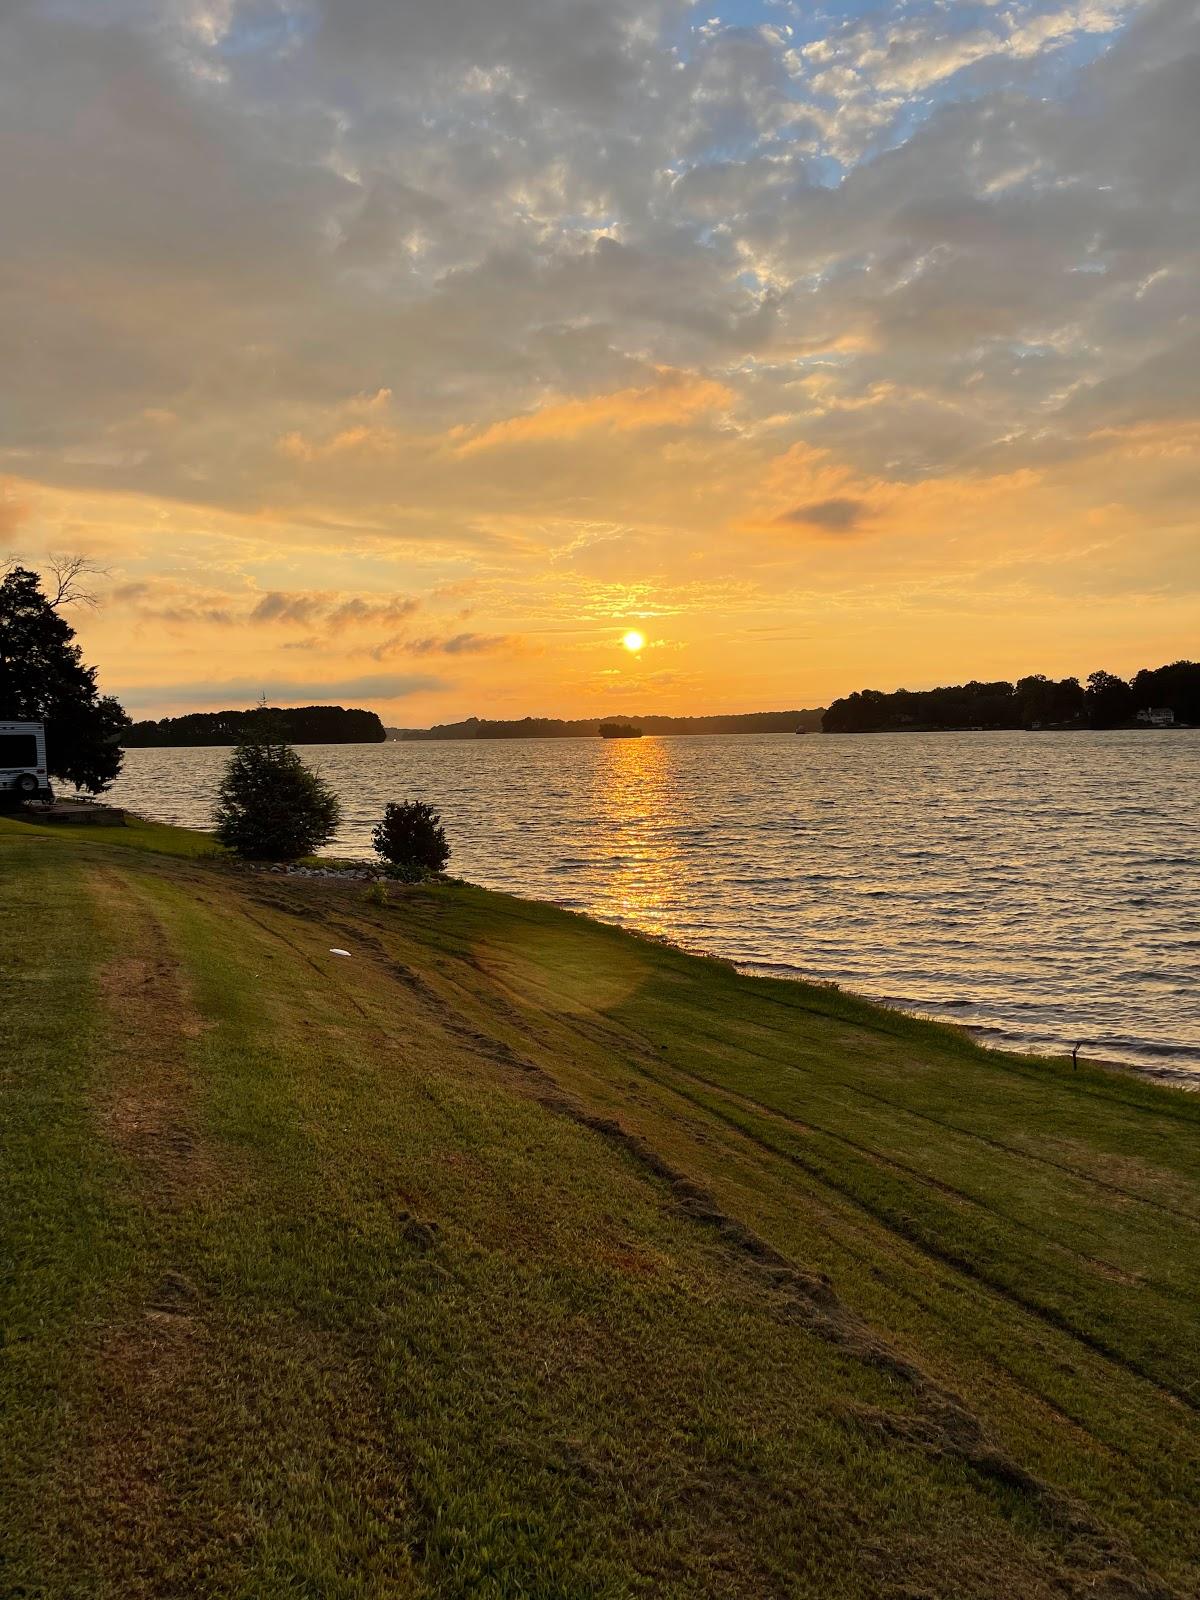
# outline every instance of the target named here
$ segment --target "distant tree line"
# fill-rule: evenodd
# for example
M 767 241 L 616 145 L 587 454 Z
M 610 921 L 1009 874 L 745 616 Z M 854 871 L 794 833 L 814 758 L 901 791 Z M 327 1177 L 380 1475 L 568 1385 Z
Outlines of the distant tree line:
M 1060 727 L 1116 728 L 1136 724 L 1139 712 L 1162 708 L 1172 711 L 1177 722 L 1200 725 L 1200 663 L 1181 661 L 1155 669 L 1142 669 L 1130 681 L 1105 671 L 1092 672 L 1085 685 L 1075 678 L 1054 680 L 1039 674 L 1025 677 L 1015 682 L 976 682 L 921 691 L 859 691 L 833 702 L 821 720 L 826 733 L 971 729 L 1026 729 Z
M 528 717 L 517 720 L 495 720 L 472 717 L 459 722 L 434 726 L 428 729 L 387 728 L 388 736 L 401 740 L 436 740 L 595 737 L 606 718 L 570 720 Z M 628 720 L 647 734 L 697 735 L 748 732 L 775 732 L 820 731 L 822 710 L 816 709 L 687 717 L 661 715 L 632 717 Z
M 375 743 L 387 739 L 383 724 L 376 713 L 361 709 L 346 709 L 339 706 L 314 706 L 284 709 L 261 706 L 250 709 L 192 713 L 173 718 L 133 723 L 120 740 L 126 748 L 239 745 L 252 741 L 257 734 L 283 743 L 314 744 Z

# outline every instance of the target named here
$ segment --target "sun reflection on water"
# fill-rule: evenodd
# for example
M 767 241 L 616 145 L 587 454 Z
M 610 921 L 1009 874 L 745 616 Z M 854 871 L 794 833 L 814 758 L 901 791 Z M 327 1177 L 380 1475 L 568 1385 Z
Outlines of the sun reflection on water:
M 604 855 L 608 868 L 609 903 L 615 913 L 635 926 L 655 932 L 664 932 L 664 911 L 677 895 L 685 865 L 674 837 L 679 791 L 671 782 L 668 754 L 664 741 L 653 737 L 607 741 L 593 773 L 594 811 L 602 821 Z

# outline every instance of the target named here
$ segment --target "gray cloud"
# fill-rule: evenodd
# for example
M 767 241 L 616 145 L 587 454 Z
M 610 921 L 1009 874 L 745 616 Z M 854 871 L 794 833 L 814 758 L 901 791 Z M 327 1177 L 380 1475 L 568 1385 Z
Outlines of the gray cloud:
M 392 625 L 412 615 L 421 605 L 414 597 L 397 597 L 387 600 L 365 599 L 361 597 L 340 598 L 320 593 L 272 591 L 263 596 L 249 613 L 249 622 L 295 624 L 310 627 L 320 622 L 329 634 L 356 626 Z
M 270 592 L 258 601 L 250 613 L 249 620 L 253 622 L 293 622 L 309 626 L 316 616 L 327 610 L 327 603 L 319 597 L 302 594 L 287 594 L 279 592 Z
M 237 618 L 226 597 L 183 584 L 160 580 L 151 581 L 142 580 L 113 584 L 103 595 L 105 603 L 132 609 L 141 619 L 180 624 L 204 623 L 225 626 L 233 624 Z
M 740 423 L 783 415 L 782 444 L 804 438 L 866 472 L 907 479 L 1071 452 L 1106 418 L 1181 414 L 1195 393 L 1178 353 L 1196 333 L 1200 25 L 1193 3 L 1015 5 L 950 27 L 944 5 L 885 7 L 805 49 L 780 29 L 781 9 L 764 7 L 761 27 L 704 26 L 676 52 L 662 30 L 684 16 L 676 0 L 314 0 L 305 6 L 234 0 L 226 7 L 111 0 L 32 2 L 0 20 L 0 207 L 6 238 L 0 345 L 6 379 L 0 426 L 10 468 L 50 480 L 240 506 L 367 505 L 385 537 L 400 506 L 421 539 L 446 537 L 440 506 L 451 496 L 485 507 L 530 488 L 497 486 L 495 465 L 423 453 L 412 440 L 534 409 L 549 393 L 584 394 L 641 384 L 657 365 L 706 370 L 735 388 Z M 366 427 L 355 398 L 386 390 L 392 452 L 299 462 L 278 449 L 280 437 Z M 1062 47 L 1092 41 L 1096 60 L 1064 65 Z
M 187 681 L 113 690 L 126 709 L 137 710 L 166 705 L 175 706 L 192 705 L 222 709 L 249 708 L 265 697 L 269 703 L 285 704 L 387 701 L 447 687 L 445 680 L 427 674 L 379 674 L 331 680 L 281 680 L 265 674 L 262 680 L 243 678 L 220 681 Z
M 486 635 L 469 632 L 463 632 L 455 635 L 442 637 L 431 636 L 409 642 L 401 647 L 409 653 L 416 655 L 442 654 L 451 655 L 467 655 L 491 652 L 509 646 L 512 642 L 508 636 Z
M 849 533 L 858 529 L 867 510 L 865 503 L 857 499 L 846 497 L 833 497 L 825 500 L 796 507 L 786 513 L 781 520 L 789 523 L 814 527 L 833 533 Z

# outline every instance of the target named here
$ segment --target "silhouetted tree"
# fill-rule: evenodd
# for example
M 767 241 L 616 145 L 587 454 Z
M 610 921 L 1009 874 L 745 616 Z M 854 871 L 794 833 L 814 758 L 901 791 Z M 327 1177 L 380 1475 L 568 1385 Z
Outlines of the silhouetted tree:
M 1086 695 L 1086 707 L 1089 724 L 1095 728 L 1114 727 L 1129 719 L 1134 713 L 1133 695 L 1129 684 L 1119 677 L 1106 671 L 1099 670 L 1088 675 Z
M 373 831 L 372 840 L 375 851 L 393 866 L 406 871 L 441 873 L 449 860 L 450 851 L 438 811 L 421 801 L 407 801 L 402 803 L 389 802 L 382 819 Z
M 1016 685 L 1016 694 L 1020 704 L 1022 725 L 1027 728 L 1059 724 L 1068 724 L 1079 719 L 1083 712 L 1085 694 L 1077 678 L 1066 678 L 1056 681 L 1039 674 L 1022 678 Z
M 129 721 L 115 697 L 101 696 L 96 684 L 96 669 L 85 665 L 72 628 L 60 608 L 73 602 L 91 603 L 91 597 L 80 586 L 80 580 L 89 570 L 86 563 L 76 558 L 52 564 L 52 593 L 48 596 L 37 573 L 18 565 L 10 566 L 0 582 L 0 719 L 42 721 L 46 725 L 47 763 L 50 775 L 96 794 L 108 788 L 119 772 L 123 756 L 117 739 Z

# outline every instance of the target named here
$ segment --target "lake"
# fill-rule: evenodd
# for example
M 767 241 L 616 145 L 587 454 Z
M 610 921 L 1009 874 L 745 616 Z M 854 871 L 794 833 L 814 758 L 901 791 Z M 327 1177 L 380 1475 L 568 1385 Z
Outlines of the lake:
M 367 854 L 371 828 L 389 799 L 422 798 L 440 807 L 453 850 L 450 871 L 482 885 L 546 899 L 723 956 L 754 972 L 831 981 L 883 1001 L 976 1029 L 987 1043 L 1063 1053 L 1082 1041 L 1082 1055 L 1123 1061 L 1200 1088 L 1200 730 L 1150 732 L 743 736 L 399 743 L 301 748 L 341 795 L 345 818 L 333 851 Z M 207 828 L 227 749 L 130 750 L 111 799 L 157 820 Z

